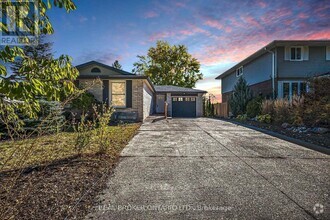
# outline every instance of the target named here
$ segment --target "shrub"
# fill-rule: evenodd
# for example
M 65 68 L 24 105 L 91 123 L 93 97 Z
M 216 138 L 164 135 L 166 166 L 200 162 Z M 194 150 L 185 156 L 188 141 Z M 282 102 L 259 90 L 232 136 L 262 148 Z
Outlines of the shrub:
M 292 119 L 290 109 L 290 101 L 287 99 L 278 99 L 274 101 L 274 121 L 277 123 L 281 123 L 285 122 L 292 123 Z
M 101 111 L 98 111 L 96 106 L 93 107 L 97 122 L 97 128 L 95 131 L 95 136 L 98 140 L 99 149 L 99 153 L 103 154 L 106 153 L 111 143 L 110 142 L 110 137 L 107 133 L 107 129 L 110 121 L 111 115 L 113 114 L 114 110 L 112 107 L 108 107 L 105 105 L 101 105 Z
M 298 125 L 299 126 L 304 125 L 304 96 L 293 96 L 291 102 L 291 114 L 292 120 L 291 120 L 294 125 Z
M 85 116 L 83 115 L 82 115 L 79 122 L 76 124 L 74 120 L 73 122 L 73 126 L 75 134 L 75 149 L 77 150 L 78 154 L 81 154 L 83 150 L 84 149 L 91 143 L 92 133 L 93 128 L 95 128 L 94 122 L 85 120 Z
M 37 129 L 42 131 L 43 134 L 48 134 L 61 131 L 63 126 L 65 122 L 65 118 L 62 114 L 63 112 L 63 108 L 60 102 L 54 101 L 39 100 L 40 108 L 40 110 L 37 114 L 37 118 L 29 118 L 25 117 L 22 119 L 24 123 L 23 130 L 27 132 L 31 132 Z
M 214 116 L 214 104 L 211 103 L 211 96 L 207 97 L 203 97 L 203 104 L 204 112 L 204 116 L 208 117 L 212 116 L 210 117 Z
M 330 128 L 330 94 L 329 90 L 330 86 L 330 75 L 312 78 L 309 82 L 309 87 L 311 91 L 305 95 L 304 105 L 304 112 L 303 119 L 305 124 L 311 126 L 320 126 Z
M 97 101 L 94 96 L 94 95 L 88 92 L 85 92 L 81 94 L 76 98 L 72 100 L 72 108 L 82 110 L 83 112 L 87 112 L 87 111 L 91 110 L 94 104 L 98 102 Z
M 260 114 L 261 112 L 261 108 L 262 98 L 260 97 L 258 97 L 248 102 L 247 107 L 247 111 L 246 113 L 249 118 L 253 118 Z
M 236 118 L 237 120 L 242 121 L 246 121 L 247 119 L 247 115 L 245 114 L 241 115 L 238 115 Z
M 261 114 L 265 115 L 266 114 L 270 114 L 268 115 L 274 116 L 274 101 L 272 100 L 263 100 L 261 106 Z
M 231 95 L 229 102 L 230 108 L 233 115 L 236 116 L 240 114 L 244 114 L 246 113 L 246 109 L 247 103 L 251 100 L 252 96 L 251 90 L 250 89 L 247 84 L 246 80 L 241 76 L 238 80 Z
M 258 121 L 262 123 L 271 123 L 272 119 L 271 115 L 267 114 L 263 114 L 265 115 L 258 115 L 257 117 L 257 121 Z

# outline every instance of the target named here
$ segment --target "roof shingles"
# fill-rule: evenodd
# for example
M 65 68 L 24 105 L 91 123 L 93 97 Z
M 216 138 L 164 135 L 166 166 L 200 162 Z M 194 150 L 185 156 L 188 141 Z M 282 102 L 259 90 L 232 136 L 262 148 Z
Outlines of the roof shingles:
M 206 91 L 195 89 L 182 87 L 169 85 L 156 85 L 155 88 L 156 92 L 163 93 L 169 92 L 170 93 L 175 93 L 173 92 L 182 93 L 207 93 Z

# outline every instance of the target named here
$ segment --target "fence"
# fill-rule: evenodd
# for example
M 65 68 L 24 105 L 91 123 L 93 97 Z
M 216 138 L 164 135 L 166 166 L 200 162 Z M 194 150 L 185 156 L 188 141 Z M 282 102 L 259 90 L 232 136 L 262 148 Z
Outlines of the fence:
M 228 102 L 223 102 L 225 103 L 220 103 L 214 104 L 214 115 L 220 117 L 229 117 L 229 107 Z

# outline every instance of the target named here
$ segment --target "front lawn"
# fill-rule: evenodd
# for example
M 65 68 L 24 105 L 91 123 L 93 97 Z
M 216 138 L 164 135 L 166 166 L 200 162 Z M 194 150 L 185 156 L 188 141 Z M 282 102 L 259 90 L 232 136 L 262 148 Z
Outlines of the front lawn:
M 100 154 L 98 144 L 99 138 L 95 136 L 92 137 L 90 145 L 83 149 L 79 155 L 75 147 L 75 133 L 63 132 L 58 134 L 39 137 L 18 141 L 8 141 L 0 142 L 0 219 L 48 219 L 81 218 L 92 208 L 95 197 L 106 185 L 106 181 L 121 151 L 135 134 L 141 124 L 128 124 L 130 125 L 110 126 L 106 129 L 106 134 L 109 139 L 110 146 L 104 154 Z

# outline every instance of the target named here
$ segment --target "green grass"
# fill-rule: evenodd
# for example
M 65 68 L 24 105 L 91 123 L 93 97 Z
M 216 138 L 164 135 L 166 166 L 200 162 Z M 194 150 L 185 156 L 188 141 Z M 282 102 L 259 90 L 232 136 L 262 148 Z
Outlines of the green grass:
M 62 132 L 57 134 L 38 137 L 16 141 L 6 141 L 0 142 L 0 171 L 17 169 L 32 166 L 46 165 L 55 161 L 77 156 L 78 152 L 75 148 L 75 140 L 76 134 L 72 132 Z M 110 141 L 110 145 L 106 154 L 112 157 L 116 158 L 121 151 L 135 134 L 140 125 L 141 124 L 127 124 L 129 125 L 111 126 L 107 127 L 107 135 L 109 135 Z M 89 146 L 82 150 L 82 154 L 96 154 L 98 151 L 98 137 L 93 136 Z

